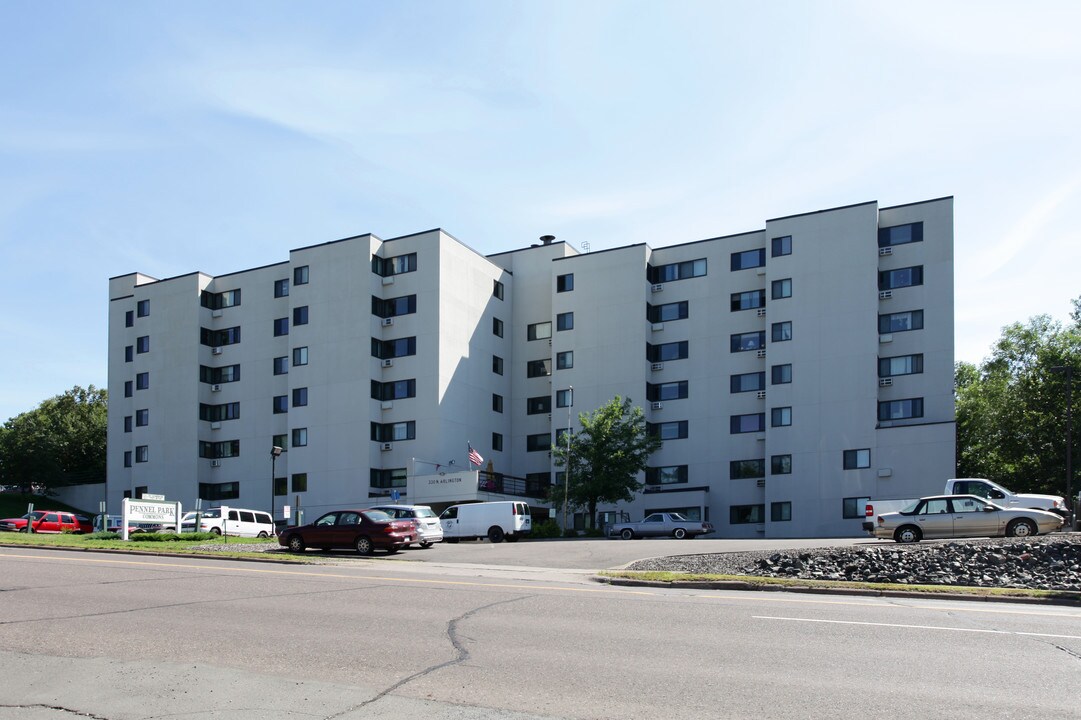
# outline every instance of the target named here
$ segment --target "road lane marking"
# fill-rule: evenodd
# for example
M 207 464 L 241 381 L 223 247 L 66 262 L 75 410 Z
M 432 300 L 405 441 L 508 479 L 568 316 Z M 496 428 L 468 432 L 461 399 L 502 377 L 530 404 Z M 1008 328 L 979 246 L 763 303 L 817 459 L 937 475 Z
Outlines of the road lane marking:
M 1026 632 L 939 626 L 854 621 L 768 616 L 752 616 L 753 619 L 830 624 L 912 629 L 992 634 L 1037 637 L 1061 639 L 1081 640 L 1081 636 Z

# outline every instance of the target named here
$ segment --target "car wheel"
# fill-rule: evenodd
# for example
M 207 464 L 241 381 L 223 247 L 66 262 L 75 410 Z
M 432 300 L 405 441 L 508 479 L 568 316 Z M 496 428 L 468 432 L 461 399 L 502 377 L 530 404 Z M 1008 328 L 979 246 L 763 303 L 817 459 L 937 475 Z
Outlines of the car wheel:
M 673 532 L 673 537 L 677 539 L 684 539 L 686 536 L 686 530 L 682 528 L 676 528 Z
M 370 539 L 366 536 L 360 536 L 355 541 L 354 546 L 358 554 L 365 555 L 371 554 L 373 550 L 373 545 Z
M 917 527 L 911 526 L 904 526 L 895 531 L 894 538 L 897 543 L 912 543 L 919 542 L 922 537 L 922 533 Z
M 633 539 L 634 535 L 633 531 L 628 528 L 624 528 L 620 534 L 621 538 L 625 540 L 629 540 Z
M 494 526 L 489 529 L 487 536 L 490 543 L 501 543 L 505 537 L 504 531 L 499 526 Z
M 270 536 L 264 531 L 260 531 L 258 535 L 256 536 L 260 539 L 266 539 Z
M 1031 520 L 1023 519 L 1017 519 L 1008 524 L 1006 531 L 1006 535 L 1010 537 L 1028 537 L 1038 535 L 1038 528 Z
M 432 547 L 433 543 L 429 541 L 421 541 L 419 544 L 422 549 L 427 549 L 431 547 Z
M 290 551 L 296 553 L 301 553 L 305 551 L 306 547 L 304 542 L 299 535 L 291 535 L 287 541 L 287 546 Z
M 214 527 L 210 529 L 210 533 L 217 535 L 221 535 L 221 529 L 217 527 Z

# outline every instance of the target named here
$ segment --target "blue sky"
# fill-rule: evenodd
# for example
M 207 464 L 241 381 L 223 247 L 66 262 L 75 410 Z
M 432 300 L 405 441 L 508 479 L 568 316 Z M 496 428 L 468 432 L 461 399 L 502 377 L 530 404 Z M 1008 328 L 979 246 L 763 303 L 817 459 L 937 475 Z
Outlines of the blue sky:
M 1069 2 L 565 2 L 159 2 L 2 0 L 0 14 L 0 266 L 6 268 L 0 329 L 7 351 L 0 355 L 0 421 L 76 385 L 106 385 L 107 278 L 136 271 L 163 278 L 198 270 L 218 275 L 287 259 L 289 249 L 370 231 L 383 238 L 441 227 L 484 254 L 521 247 L 548 233 L 594 251 L 642 241 L 655 247 L 762 228 L 767 218 L 874 200 L 886 206 L 951 195 L 955 196 L 956 357 L 979 362 L 1007 323 L 1044 312 L 1064 321 L 1080 291 L 1081 47 L 1081 3 Z

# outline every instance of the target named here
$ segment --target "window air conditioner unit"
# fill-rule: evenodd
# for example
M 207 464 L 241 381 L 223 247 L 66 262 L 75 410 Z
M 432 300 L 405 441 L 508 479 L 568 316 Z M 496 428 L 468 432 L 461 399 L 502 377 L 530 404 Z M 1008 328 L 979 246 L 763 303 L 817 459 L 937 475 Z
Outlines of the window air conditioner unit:
M 220 384 L 212 384 L 210 388 L 211 392 L 220 392 L 222 388 Z
M 216 421 L 212 422 L 210 426 L 211 430 L 219 430 L 221 427 L 221 423 Z
M 764 349 L 759 349 L 756 354 L 758 358 L 765 358 L 766 356 L 766 350 Z
M 879 291 L 879 300 L 883 300 L 892 298 L 892 290 Z
M 885 378 L 879 378 L 879 387 L 885 387 L 892 386 L 893 382 L 893 379 L 889 377 Z
M 756 482 L 756 486 L 759 487 L 765 487 L 765 479 L 758 479 Z
M 887 256 L 892 255 L 893 251 L 893 247 L 883 247 L 879 249 L 879 256 Z
M 651 364 L 651 371 L 657 371 L 662 370 L 664 366 L 664 362 L 655 362 Z
M 382 277 L 382 285 L 389 285 L 394 283 L 394 277 L 392 276 L 385 276 L 387 277 Z
M 383 443 L 381 447 L 382 452 L 383 451 L 388 451 L 392 450 L 392 443 L 387 442 L 389 443 Z
M 652 323 L 651 327 L 651 331 L 660 331 L 664 329 L 664 323 Z
M 213 347 L 212 350 L 212 355 L 221 355 L 223 351 L 224 350 L 220 347 Z
M 663 284 L 653 284 L 651 287 L 651 292 L 655 293 L 663 291 Z
M 214 318 L 222 317 L 222 310 L 218 309 L 216 309 L 212 311 L 211 316 Z
M 892 334 L 882 334 L 879 338 L 879 342 L 885 344 L 883 343 L 888 343 L 892 342 Z
M 382 362 L 382 367 L 386 368 L 388 367 L 392 367 L 393 365 L 393 360 L 391 359 L 384 359 Z
M 392 409 L 393 405 L 393 401 L 382 401 L 381 404 L 381 409 L 383 410 L 387 410 Z
M 216 467 L 221 467 L 221 460 L 219 459 L 212 459 L 210 463 L 211 467 L 217 468 Z
M 759 266 L 756 270 L 756 274 L 762 276 L 760 275 L 765 275 L 766 271 L 765 267 Z
M 663 404 L 660 402 L 652 402 L 651 407 L 652 410 L 659 410 L 663 408 Z
M 394 322 L 393 317 L 382 318 L 382 326 L 386 327 L 387 326 L 392 326 Z
M 764 317 L 766 314 L 766 309 L 764 308 L 758 308 L 757 311 L 757 316 L 760 317 Z
M 766 397 L 766 391 L 758 391 L 756 395 L 758 400 L 759 399 L 765 399 Z

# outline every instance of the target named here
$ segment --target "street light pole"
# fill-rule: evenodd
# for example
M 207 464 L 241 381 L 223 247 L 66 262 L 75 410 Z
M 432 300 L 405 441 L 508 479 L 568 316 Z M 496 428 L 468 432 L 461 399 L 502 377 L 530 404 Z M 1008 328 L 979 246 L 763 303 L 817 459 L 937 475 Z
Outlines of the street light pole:
M 276 521 L 275 517 L 276 511 L 276 461 L 283 451 L 281 447 L 274 445 L 271 450 L 272 463 L 271 484 L 271 503 L 272 507 L 271 516 L 275 534 L 277 534 L 276 529 Z
M 1072 438 L 1072 366 L 1056 366 L 1049 369 L 1055 373 L 1064 374 L 1066 386 L 1066 490 L 1068 506 L 1072 531 L 1075 520 L 1074 516 L 1075 502 L 1073 495 Z
M 573 386 L 569 386 L 568 391 L 568 406 L 567 451 L 564 475 L 565 485 L 565 493 L 563 511 L 563 526 L 565 532 L 567 528 L 569 484 L 571 455 L 572 412 L 573 404 Z

